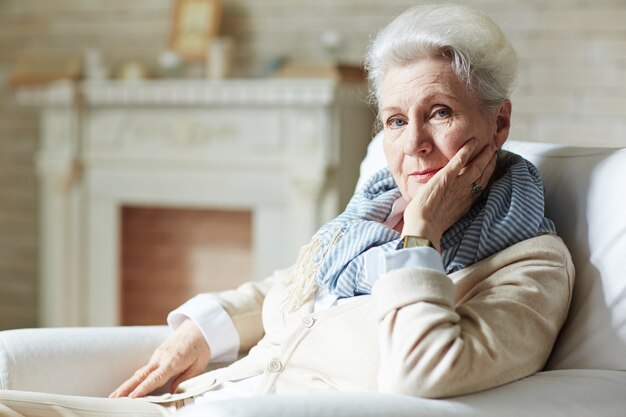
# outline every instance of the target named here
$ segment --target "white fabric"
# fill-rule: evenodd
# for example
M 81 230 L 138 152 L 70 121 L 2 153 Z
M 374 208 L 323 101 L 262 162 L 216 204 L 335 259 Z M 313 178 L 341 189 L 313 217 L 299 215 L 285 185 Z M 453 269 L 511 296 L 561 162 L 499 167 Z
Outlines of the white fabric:
M 442 417 L 463 417 L 467 416 L 498 417 L 536 416 L 549 417 L 591 416 L 622 417 L 626 408 L 626 372 L 594 370 L 559 370 L 539 373 L 530 377 L 492 390 L 447 400 L 432 400 L 374 393 L 311 393 L 299 395 L 277 395 L 219 401 L 205 407 L 180 409 L 178 416 L 279 417 L 384 417 L 388 416 L 401 417 L 427 416 Z M 26 329 L 0 332 L 0 389 L 27 390 L 76 395 L 106 396 L 119 381 L 144 363 L 156 346 L 171 333 L 167 326 L 141 327 L 46 329 Z M 195 409 L 198 414 L 188 414 Z
M 378 246 L 367 251 L 364 256 L 364 274 L 373 287 L 375 281 L 385 272 L 405 268 L 418 267 L 433 269 L 440 272 L 445 273 L 441 255 L 435 249 L 428 247 L 421 247 L 397 250 L 395 253 L 386 253 Z
M 260 373 L 259 375 L 235 381 L 230 381 L 224 382 L 210 391 L 194 398 L 194 405 L 211 403 L 213 401 L 244 397 L 257 396 L 259 391 L 259 387 L 263 377 Z M 319 312 L 334 306 L 350 302 L 358 297 L 339 299 L 337 295 L 327 293 L 320 288 L 316 294 L 313 313 Z
M 384 223 L 387 226 L 393 228 L 399 223 L 403 216 L 404 212 L 408 205 L 408 201 L 403 197 L 399 197 L 394 203 L 391 211 Z
M 258 375 L 237 381 L 227 381 L 220 384 L 213 389 L 193 398 L 193 407 L 201 406 L 203 404 L 208 404 L 217 401 L 240 398 L 258 396 L 258 389 L 262 381 L 263 374 Z
M 238 356 L 240 342 L 239 337 L 232 321 L 221 305 L 207 294 L 199 294 L 189 300 L 168 314 L 167 321 L 170 327 L 175 330 L 179 327 L 186 318 L 190 318 L 200 329 L 211 351 L 212 361 L 223 362 L 230 362 L 236 360 Z
M 546 215 L 555 221 L 558 233 L 562 236 L 572 255 L 576 269 L 576 281 L 572 303 L 567 322 L 562 331 L 547 369 L 591 368 L 626 370 L 626 186 L 626 150 L 565 148 L 548 145 L 512 142 L 509 147 L 513 151 L 522 154 L 537 165 L 544 178 L 546 189 Z
M 360 164 L 360 173 L 356 188 L 358 190 L 370 176 L 387 165 L 387 163 L 383 149 L 383 132 L 381 131 L 372 139 L 368 146 L 366 156 Z
M 171 332 L 167 326 L 143 326 L 140 327 L 82 328 L 20 329 L 0 332 L 0 389 L 5 389 L 91 396 L 107 396 L 137 369 L 145 364 L 154 350 Z
M 177 413 L 178 417 L 387 417 L 525 417 L 533 416 L 550 417 L 580 417 L 584 416 L 623 417 L 626 406 L 626 398 L 623 394 L 626 387 L 626 372 L 589 370 L 545 371 L 528 378 L 487 391 L 451 399 L 430 399 L 382 394 L 373 392 L 361 393 L 311 393 L 295 395 L 276 395 L 228 400 L 196 407 L 182 408 Z

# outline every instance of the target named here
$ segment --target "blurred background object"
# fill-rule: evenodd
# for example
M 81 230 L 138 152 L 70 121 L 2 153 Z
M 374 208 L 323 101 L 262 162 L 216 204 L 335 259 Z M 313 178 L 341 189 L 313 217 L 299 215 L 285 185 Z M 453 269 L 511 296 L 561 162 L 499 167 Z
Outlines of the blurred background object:
M 77 54 L 58 52 L 49 53 L 45 52 L 40 52 L 27 51 L 20 53 L 8 83 L 15 88 L 36 86 L 46 84 L 54 81 L 66 79 L 75 80 L 79 78 L 81 74 L 82 68 L 81 56 Z M 90 61 L 94 61 L 92 53 Z
M 0 0 L 0 328 L 37 326 L 39 322 L 40 225 L 41 203 L 35 156 L 40 147 L 41 130 L 40 109 L 17 104 L 15 88 L 10 86 L 12 80 L 21 86 L 33 80 L 38 84 L 54 79 L 107 81 L 119 74 L 119 69 L 134 63 L 136 78 L 161 78 L 167 80 L 190 78 L 212 82 L 225 78 L 243 79 L 311 77 L 334 78 L 340 68 L 350 68 L 352 75 L 356 73 L 368 42 L 378 29 L 415 1 L 397 0 L 222 0 L 218 19 L 208 18 L 211 2 L 183 2 L 208 13 L 199 22 L 210 22 L 206 45 L 198 47 L 200 57 L 190 59 L 171 47 L 177 4 L 174 0 L 45 0 Z M 625 146 L 626 141 L 626 3 L 622 0 L 537 0 L 521 2 L 514 0 L 468 0 L 463 3 L 484 10 L 501 25 L 520 55 L 520 72 L 518 86 L 513 97 L 513 124 L 511 138 L 555 142 L 587 146 Z

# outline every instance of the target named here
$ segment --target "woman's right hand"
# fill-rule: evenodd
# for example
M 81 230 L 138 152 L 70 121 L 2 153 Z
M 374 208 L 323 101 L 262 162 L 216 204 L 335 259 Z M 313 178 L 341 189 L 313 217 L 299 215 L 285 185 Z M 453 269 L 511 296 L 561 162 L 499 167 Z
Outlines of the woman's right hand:
M 495 170 L 497 157 L 495 144 L 486 144 L 479 150 L 477 139 L 472 139 L 465 143 L 444 168 L 439 171 L 425 186 L 421 187 L 419 191 L 409 203 L 404 213 L 402 235 L 420 236 L 430 239 L 436 248 L 440 251 L 440 240 L 443 233 L 468 211 L 475 202 L 475 198 L 471 194 L 472 185 L 478 183 L 483 190 L 487 188 L 491 177 Z
M 180 383 L 202 373 L 209 364 L 211 356 L 210 349 L 202 333 L 196 324 L 192 320 L 186 319 L 175 332 L 171 335 L 155 350 L 147 364 L 136 371 L 133 376 L 120 385 L 108 398 L 129 397 L 133 398 L 145 396 L 161 386 L 165 385 L 170 378 L 176 377 L 170 386 L 170 392 L 174 392 Z

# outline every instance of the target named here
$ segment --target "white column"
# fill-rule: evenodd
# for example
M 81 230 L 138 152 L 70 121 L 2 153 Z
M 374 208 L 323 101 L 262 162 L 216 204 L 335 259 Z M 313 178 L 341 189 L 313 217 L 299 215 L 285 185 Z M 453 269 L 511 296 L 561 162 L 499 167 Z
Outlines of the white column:
M 75 112 L 70 106 L 45 110 L 42 119 L 43 138 L 40 151 L 37 156 L 38 173 L 41 183 L 41 195 L 40 270 L 40 301 L 39 324 L 43 327 L 80 325 L 82 292 L 81 278 L 82 272 L 82 258 L 80 228 L 82 220 L 80 174 L 77 150 L 77 117 Z
M 96 326 L 115 326 L 119 324 L 120 307 L 119 303 L 120 293 L 120 264 L 119 260 L 120 244 L 119 239 L 121 203 L 108 198 L 100 198 L 92 196 L 88 203 L 87 235 L 91 237 L 88 241 L 86 257 L 87 264 L 85 281 L 87 286 L 85 301 L 86 317 L 83 325 Z

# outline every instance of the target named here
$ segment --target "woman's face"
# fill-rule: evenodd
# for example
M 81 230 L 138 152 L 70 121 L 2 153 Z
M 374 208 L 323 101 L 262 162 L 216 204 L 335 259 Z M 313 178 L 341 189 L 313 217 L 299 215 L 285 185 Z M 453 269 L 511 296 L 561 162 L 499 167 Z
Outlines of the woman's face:
M 473 137 L 479 141 L 474 157 L 487 143 L 500 147 L 508 134 L 510 111 L 510 103 L 506 101 L 504 115 L 507 120 L 502 120 L 502 109 L 490 111 L 483 108 L 473 96 L 469 94 L 464 84 L 453 72 L 449 60 L 441 59 L 423 59 L 409 66 L 392 68 L 386 74 L 381 87 L 379 116 L 384 127 L 384 152 L 391 171 L 404 197 L 410 200 L 415 196 L 416 191 L 432 178 L 440 169 L 444 167 L 462 146 Z

